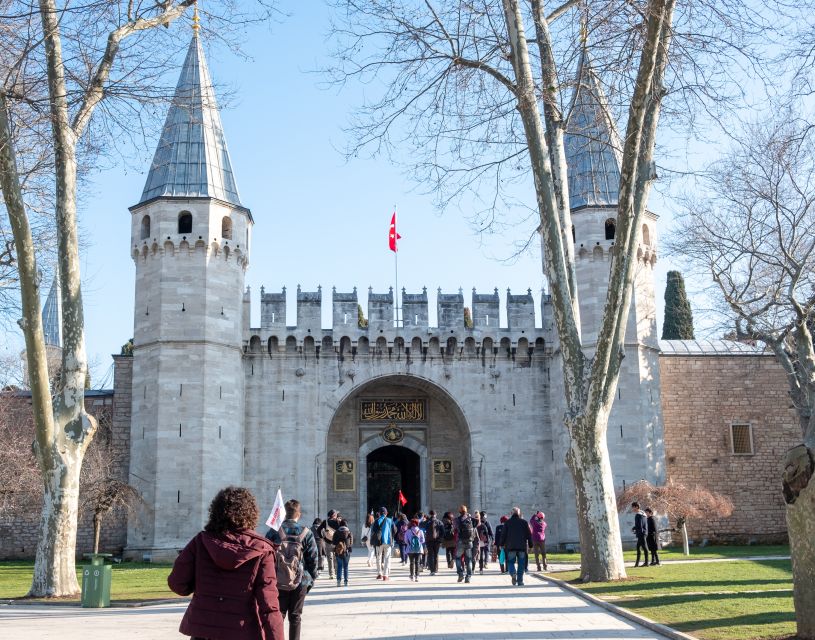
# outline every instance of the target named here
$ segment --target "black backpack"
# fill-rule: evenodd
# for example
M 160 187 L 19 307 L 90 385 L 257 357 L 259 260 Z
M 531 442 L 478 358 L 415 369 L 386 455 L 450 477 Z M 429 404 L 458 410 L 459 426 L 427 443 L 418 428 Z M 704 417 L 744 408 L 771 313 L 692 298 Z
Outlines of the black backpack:
M 436 518 L 432 518 L 427 524 L 425 531 L 425 536 L 426 542 L 434 542 L 438 536 L 438 528 L 440 524 Z
M 448 521 L 444 521 L 442 525 L 443 533 L 443 539 L 446 541 L 452 541 L 455 539 L 455 535 L 452 523 Z
M 379 521 L 375 519 L 371 526 L 369 534 L 371 547 L 377 547 L 382 545 L 382 533 Z M 383 519 L 383 524 L 385 521 Z
M 473 534 L 474 530 L 472 518 L 468 513 L 460 517 L 458 527 L 459 541 L 473 541 Z

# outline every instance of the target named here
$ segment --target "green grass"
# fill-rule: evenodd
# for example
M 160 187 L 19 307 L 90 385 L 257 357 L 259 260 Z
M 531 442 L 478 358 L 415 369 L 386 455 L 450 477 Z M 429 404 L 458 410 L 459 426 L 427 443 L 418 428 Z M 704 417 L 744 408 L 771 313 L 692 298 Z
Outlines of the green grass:
M 754 546 L 722 546 L 690 547 L 690 556 L 683 555 L 681 547 L 671 547 L 660 550 L 660 559 L 665 560 L 691 560 L 736 558 L 750 556 L 789 556 L 789 545 L 756 545 Z M 548 562 L 573 563 L 580 563 L 580 553 L 547 553 Z M 625 560 L 633 562 L 636 558 L 636 551 L 624 551 Z
M 659 622 L 706 640 L 737 640 L 777 638 L 794 634 L 795 630 L 790 560 L 769 560 L 765 561 L 738 561 L 727 563 L 692 563 L 628 569 L 629 579 L 622 582 L 581 584 L 575 581 L 580 577 L 578 571 L 554 574 L 560 579 L 571 581 L 585 591 Z
M 166 564 L 125 563 L 112 566 L 111 600 L 119 602 L 174 598 L 178 597 L 168 589 L 166 581 L 172 565 Z M 24 596 L 30 587 L 33 574 L 33 562 L 0 562 L 0 599 L 18 598 Z M 77 575 L 81 585 L 81 566 L 77 564 Z

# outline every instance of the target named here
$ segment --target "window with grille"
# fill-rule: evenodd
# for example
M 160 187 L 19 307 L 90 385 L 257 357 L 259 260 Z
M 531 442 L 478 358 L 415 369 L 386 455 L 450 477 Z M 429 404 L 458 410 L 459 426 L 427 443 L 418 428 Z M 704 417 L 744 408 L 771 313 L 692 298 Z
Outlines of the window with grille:
M 746 455 L 753 454 L 752 429 L 750 424 L 731 424 L 731 431 L 732 453 L 738 455 Z

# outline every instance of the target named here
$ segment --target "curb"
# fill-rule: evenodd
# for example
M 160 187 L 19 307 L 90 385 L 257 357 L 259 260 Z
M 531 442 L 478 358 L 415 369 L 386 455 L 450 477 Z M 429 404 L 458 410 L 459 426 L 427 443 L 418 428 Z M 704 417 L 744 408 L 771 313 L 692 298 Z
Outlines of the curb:
M 63 607 L 72 607 L 81 608 L 81 601 L 58 601 L 19 599 L 0 599 L 0 606 Z M 157 605 L 176 604 L 189 604 L 190 598 L 178 597 L 180 598 L 132 602 L 112 601 L 109 607 L 99 607 L 104 609 L 125 608 L 139 608 Z
M 629 620 L 652 631 L 672 640 L 699 640 L 694 636 L 689 635 L 635 613 L 592 595 L 562 580 L 548 576 L 540 575 L 536 573 L 529 574 L 539 580 L 551 583 L 574 594 L 588 602 Z

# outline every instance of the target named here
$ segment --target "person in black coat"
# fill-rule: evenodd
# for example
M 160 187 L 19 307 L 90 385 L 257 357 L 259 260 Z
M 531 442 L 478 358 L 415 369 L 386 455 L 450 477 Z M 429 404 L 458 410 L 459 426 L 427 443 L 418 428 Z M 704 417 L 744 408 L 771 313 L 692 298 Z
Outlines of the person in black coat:
M 648 507 L 644 510 L 646 515 L 646 530 L 647 528 L 646 539 L 647 547 L 651 554 L 651 560 L 650 565 L 652 566 L 660 564 L 658 553 L 658 545 L 656 521 L 655 520 L 652 509 Z
M 636 537 L 636 549 L 637 555 L 634 567 L 640 566 L 640 552 L 644 552 L 644 561 L 642 566 L 647 566 L 649 553 L 646 545 L 647 525 L 645 516 L 640 510 L 640 506 L 638 502 L 633 502 L 631 508 L 635 515 L 634 527 L 632 529 Z
M 531 529 L 528 522 L 521 517 L 521 511 L 519 507 L 513 507 L 511 516 L 504 526 L 502 533 L 502 545 L 505 549 L 506 561 L 513 585 L 524 586 L 523 578 L 528 560 L 528 550 L 532 543 Z

